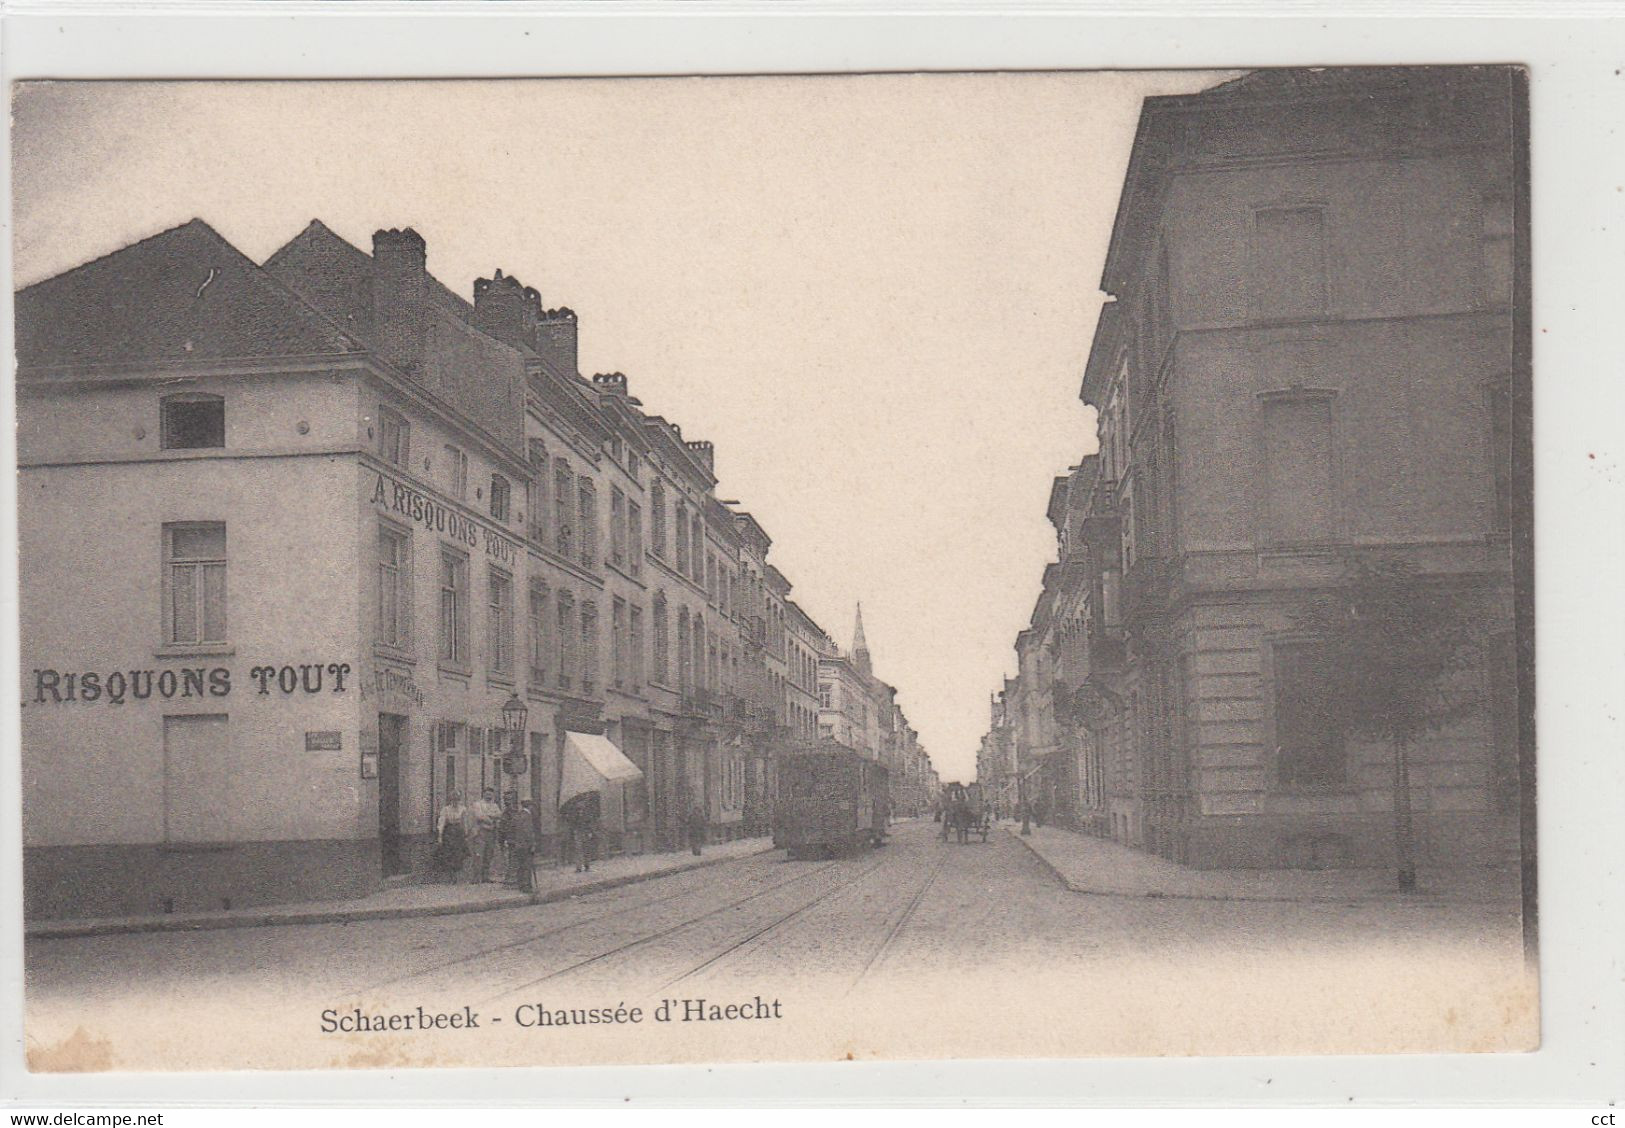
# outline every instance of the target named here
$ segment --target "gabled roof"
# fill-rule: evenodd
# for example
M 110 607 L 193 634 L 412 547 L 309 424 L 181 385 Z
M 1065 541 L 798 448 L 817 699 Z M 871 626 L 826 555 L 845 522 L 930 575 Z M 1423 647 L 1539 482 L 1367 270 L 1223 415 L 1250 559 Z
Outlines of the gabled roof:
M 302 295 L 338 323 L 364 336 L 370 336 L 372 312 L 371 293 L 372 254 L 344 239 L 318 219 L 313 219 L 299 234 L 265 260 L 264 269 Z M 455 294 L 431 273 L 425 273 L 425 292 L 435 307 L 473 328 L 475 323 L 473 305 Z
M 195 219 L 21 290 L 16 297 L 16 348 L 22 368 L 122 364 L 196 363 L 211 360 L 241 361 L 360 353 L 359 343 L 245 256 L 203 221 Z
M 432 335 L 433 345 L 423 349 L 421 367 L 413 376 L 415 382 L 481 428 L 511 455 L 521 454 L 524 447 L 524 354 L 480 329 L 473 323 L 473 309 L 425 270 L 425 305 L 442 331 Z M 312 220 L 307 227 L 267 259 L 264 270 L 364 343 L 381 347 L 373 306 L 375 263 L 374 256 L 348 242 L 318 220 Z

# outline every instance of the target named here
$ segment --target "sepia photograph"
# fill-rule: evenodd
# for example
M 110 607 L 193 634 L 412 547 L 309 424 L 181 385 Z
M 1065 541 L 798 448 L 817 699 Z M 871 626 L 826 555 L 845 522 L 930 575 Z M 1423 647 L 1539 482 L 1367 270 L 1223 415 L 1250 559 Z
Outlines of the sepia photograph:
M 1466 65 L 400 81 L 22 81 L 11 86 L 21 802 L 25 1062 L 37 1074 L 963 1059 L 1526 1052 L 1539 1048 L 1528 72 Z

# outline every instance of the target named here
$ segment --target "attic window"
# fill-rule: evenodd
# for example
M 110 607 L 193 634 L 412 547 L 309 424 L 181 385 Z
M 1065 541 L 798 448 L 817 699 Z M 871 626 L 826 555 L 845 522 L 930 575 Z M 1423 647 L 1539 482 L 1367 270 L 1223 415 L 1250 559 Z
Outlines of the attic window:
M 165 397 L 161 402 L 161 444 L 163 449 L 224 448 L 224 402 L 222 396 L 201 394 L 182 394 Z

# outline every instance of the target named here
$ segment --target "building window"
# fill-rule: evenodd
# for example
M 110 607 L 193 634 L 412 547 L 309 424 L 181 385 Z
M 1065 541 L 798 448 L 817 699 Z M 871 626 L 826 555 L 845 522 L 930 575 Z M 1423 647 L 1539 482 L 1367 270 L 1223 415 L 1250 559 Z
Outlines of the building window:
M 559 591 L 556 596 L 556 614 L 558 645 L 558 669 L 557 680 L 559 688 L 567 691 L 571 689 L 572 680 L 574 640 L 577 636 L 573 595 L 567 591 Z
M 160 429 L 162 449 L 188 449 L 221 448 L 225 446 L 225 417 L 223 397 L 217 395 L 195 394 L 180 394 L 164 397 L 160 404 L 161 424 Z
M 512 679 L 514 670 L 514 606 L 513 581 L 508 573 L 493 567 L 488 571 L 488 627 L 489 637 L 488 670 L 495 676 Z
M 526 485 L 527 540 L 539 545 L 545 544 L 546 513 L 548 508 L 547 493 L 549 462 L 544 443 L 540 439 L 532 438 L 527 440 L 527 457 L 532 470 L 532 479 Z
M 545 542 L 545 478 L 539 476 L 525 483 L 526 502 L 525 515 L 525 536 L 530 543 L 542 546 Z
M 444 446 L 443 454 L 446 462 L 445 477 L 445 487 L 449 495 L 458 500 L 466 499 L 468 479 L 468 458 L 466 453 L 456 446 L 448 444 Z
M 411 540 L 409 534 L 390 525 L 380 524 L 378 534 L 379 587 L 377 642 L 383 645 L 403 649 L 411 648 L 412 591 L 411 572 Z
M 665 490 L 662 482 L 656 480 L 651 484 L 650 497 L 650 529 L 652 550 L 656 556 L 664 559 L 666 555 L 666 529 Z
M 580 562 L 583 566 L 595 569 L 599 567 L 597 537 L 595 487 L 589 479 L 583 477 L 578 479 L 578 514 L 580 529 Z
M 581 685 L 583 693 L 590 695 L 597 690 L 599 670 L 599 647 L 597 631 L 597 607 L 593 601 L 583 601 L 580 617 L 581 650 L 580 655 Z
M 629 571 L 634 576 L 640 575 L 641 563 L 644 553 L 642 511 L 638 504 L 628 500 L 627 505 L 628 552 L 629 562 Z
M 655 598 L 653 608 L 653 653 L 652 680 L 663 684 L 667 683 L 669 676 L 669 634 L 668 605 L 664 592 L 659 592 Z
M 691 515 L 690 544 L 691 575 L 703 588 L 703 578 L 705 543 L 702 520 L 698 512 Z
M 1278 645 L 1273 649 L 1275 702 L 1276 777 L 1282 787 L 1305 789 L 1336 787 L 1346 782 L 1345 738 L 1328 703 L 1335 697 L 1335 673 L 1328 666 L 1324 650 L 1311 644 Z
M 1323 208 L 1310 206 L 1260 209 L 1255 214 L 1254 247 L 1254 298 L 1257 315 L 1266 319 L 1300 318 L 1323 314 L 1327 307 L 1327 295 Z
M 388 463 L 402 469 L 408 469 L 410 456 L 410 424 L 398 413 L 386 407 L 380 407 L 378 440 L 380 456 Z
M 689 575 L 689 528 L 686 507 L 679 501 L 675 506 L 676 546 L 676 566 L 679 574 Z
M 544 581 L 532 580 L 529 586 L 528 617 L 528 650 L 529 684 L 538 689 L 546 687 L 548 660 L 547 613 L 548 589 Z
M 498 521 L 505 522 L 509 520 L 511 505 L 511 488 L 508 479 L 499 474 L 492 474 L 490 481 L 489 508 L 491 516 Z
M 165 643 L 188 645 L 223 642 L 227 639 L 226 525 L 222 522 L 176 523 L 163 525 L 165 620 Z
M 566 459 L 558 458 L 554 465 L 554 520 L 555 550 L 562 556 L 570 556 L 573 546 L 573 529 L 571 508 L 574 491 L 574 477 Z
M 463 666 L 468 663 L 468 556 L 444 546 L 441 551 L 440 574 L 440 619 L 439 660 L 450 665 Z
M 820 683 L 818 690 L 821 709 L 833 709 L 833 686 L 829 683 Z
M 1308 545 L 1328 542 L 1335 538 L 1340 523 L 1333 464 L 1332 397 L 1285 393 L 1263 399 L 1265 541 L 1272 546 Z
M 629 675 L 633 692 L 640 691 L 645 679 L 644 654 L 643 613 L 640 607 L 634 605 L 629 608 Z
M 626 497 L 619 487 L 612 487 L 611 500 L 611 561 L 618 568 L 625 568 L 627 557 Z
M 677 648 L 678 684 L 680 692 L 686 696 L 690 691 L 692 684 L 692 657 L 690 643 L 690 626 L 687 608 L 681 608 L 677 619 Z
M 624 599 L 617 597 L 612 601 L 612 671 L 613 685 L 617 688 L 625 688 L 627 664 L 626 652 L 627 632 L 626 616 L 627 606 Z
M 1101 572 L 1101 626 L 1108 631 L 1114 631 L 1122 626 L 1121 609 L 1121 572 L 1114 567 Z
M 626 465 L 627 474 L 634 483 L 638 483 L 641 472 L 641 463 L 637 453 L 629 450 L 627 454 Z
M 1132 490 L 1124 492 L 1120 508 L 1120 547 L 1125 570 L 1132 569 L 1135 560 L 1136 536 L 1134 496 Z

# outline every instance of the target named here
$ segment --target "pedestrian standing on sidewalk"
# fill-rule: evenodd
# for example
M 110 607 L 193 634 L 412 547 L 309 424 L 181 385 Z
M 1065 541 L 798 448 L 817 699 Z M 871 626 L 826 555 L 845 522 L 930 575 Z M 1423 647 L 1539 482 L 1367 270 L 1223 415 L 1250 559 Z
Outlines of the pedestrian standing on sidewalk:
M 509 791 L 504 794 L 502 805 L 502 814 L 498 824 L 498 838 L 500 861 L 503 874 L 503 884 L 514 885 L 515 872 L 514 861 L 514 829 L 519 810 L 517 792 Z
M 588 872 L 593 859 L 600 805 L 599 792 L 591 791 L 574 796 L 561 807 L 560 814 L 566 833 L 566 858 L 574 862 L 576 872 Z
M 530 798 L 522 800 L 518 811 L 511 816 L 509 837 L 510 849 L 509 870 L 513 877 L 506 884 L 517 886 L 523 892 L 534 892 L 534 859 L 539 836 L 537 813 Z
M 705 815 L 700 806 L 696 804 L 690 808 L 687 818 L 687 830 L 691 851 L 694 856 L 701 856 L 707 828 Z
M 459 878 L 468 854 L 467 838 L 470 820 L 468 809 L 463 805 L 460 792 L 452 791 L 440 811 L 437 826 L 437 844 L 434 857 L 435 865 L 443 880 L 454 884 Z
M 496 852 L 498 830 L 502 812 L 495 800 L 496 792 L 489 788 L 484 790 L 481 799 L 474 803 L 471 809 L 474 839 L 472 850 L 477 860 L 476 875 L 473 880 L 477 883 L 485 883 L 491 881 L 491 865 Z

